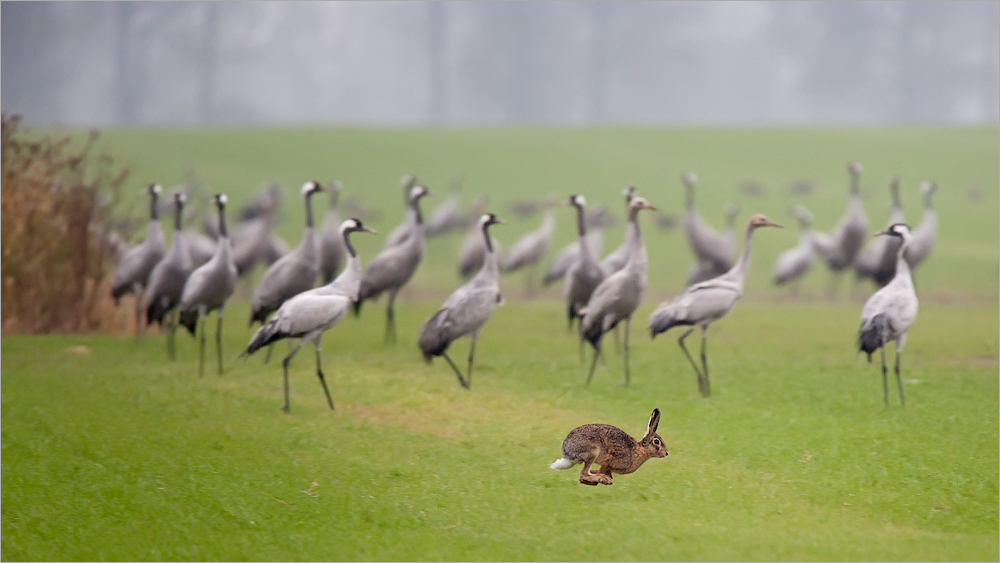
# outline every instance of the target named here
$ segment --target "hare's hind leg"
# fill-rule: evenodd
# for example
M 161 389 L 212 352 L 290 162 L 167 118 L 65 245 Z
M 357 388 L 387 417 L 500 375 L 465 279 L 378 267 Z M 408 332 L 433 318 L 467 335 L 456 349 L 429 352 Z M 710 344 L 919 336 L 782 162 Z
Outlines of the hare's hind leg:
M 591 471 L 591 467 L 593 463 L 593 460 L 586 460 L 584 463 L 580 476 L 579 483 L 594 486 L 601 482 L 600 475 Z
M 602 465 L 600 470 L 595 476 L 598 480 L 599 483 L 606 485 L 613 485 L 613 480 L 610 466 L 606 465 Z

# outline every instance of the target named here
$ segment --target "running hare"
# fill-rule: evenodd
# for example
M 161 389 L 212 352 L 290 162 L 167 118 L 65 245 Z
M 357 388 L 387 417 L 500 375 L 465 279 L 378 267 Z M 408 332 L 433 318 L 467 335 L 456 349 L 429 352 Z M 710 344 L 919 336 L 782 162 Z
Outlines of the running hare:
M 654 409 L 649 420 L 647 431 L 638 441 L 619 428 L 605 424 L 586 424 L 573 429 L 564 440 L 562 447 L 562 457 L 549 465 L 553 469 L 568 469 L 578 463 L 584 463 L 579 482 L 588 485 L 613 485 L 612 472 L 626 474 L 634 472 L 647 460 L 652 457 L 664 457 L 668 455 L 668 451 L 661 438 L 656 432 L 660 418 L 660 409 Z M 600 465 L 600 472 L 593 473 L 590 468 L 595 463 Z

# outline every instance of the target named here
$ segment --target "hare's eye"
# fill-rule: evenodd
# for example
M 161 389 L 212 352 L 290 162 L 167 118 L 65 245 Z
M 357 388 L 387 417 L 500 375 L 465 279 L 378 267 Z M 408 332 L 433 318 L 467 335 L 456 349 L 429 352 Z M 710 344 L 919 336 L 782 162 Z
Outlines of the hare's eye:
M 653 442 L 654 445 L 659 446 L 661 443 L 659 439 L 654 439 Z

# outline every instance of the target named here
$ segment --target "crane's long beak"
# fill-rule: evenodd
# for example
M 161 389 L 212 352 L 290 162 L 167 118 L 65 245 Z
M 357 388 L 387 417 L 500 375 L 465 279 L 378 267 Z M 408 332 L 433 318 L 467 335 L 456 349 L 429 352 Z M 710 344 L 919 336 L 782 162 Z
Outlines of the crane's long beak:
M 363 228 L 364 231 L 374 234 L 378 234 L 378 231 L 372 228 L 366 226 L 366 227 Z
M 873 234 L 872 237 L 873 238 L 880 236 L 888 235 L 890 234 L 889 231 L 885 230 L 887 231 L 883 231 Z

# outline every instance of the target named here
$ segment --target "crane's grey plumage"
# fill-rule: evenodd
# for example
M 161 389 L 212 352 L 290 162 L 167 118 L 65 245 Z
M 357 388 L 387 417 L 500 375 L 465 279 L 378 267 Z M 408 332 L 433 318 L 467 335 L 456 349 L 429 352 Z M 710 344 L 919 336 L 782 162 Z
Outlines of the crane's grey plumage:
M 170 248 L 167 254 L 154 268 L 150 276 L 146 296 L 145 307 L 147 324 L 158 323 L 168 329 L 167 344 L 168 357 L 174 360 L 174 339 L 177 323 L 175 319 L 166 318 L 179 304 L 186 281 L 193 268 L 192 262 L 182 224 L 184 207 L 186 199 L 185 194 L 179 192 L 174 194 L 175 216 L 174 230 Z
M 709 397 L 711 393 L 705 348 L 707 328 L 711 323 L 723 317 L 730 312 L 742 295 L 746 276 L 749 269 L 753 232 L 760 227 L 780 227 L 761 214 L 755 214 L 750 218 L 746 231 L 743 250 L 735 265 L 726 273 L 719 277 L 692 285 L 673 298 L 660 304 L 649 317 L 648 323 L 652 337 L 664 332 L 675 326 L 692 326 L 677 340 L 695 371 L 698 378 L 699 392 L 705 397 Z M 696 364 L 686 348 L 684 341 L 699 326 L 702 332 L 701 349 L 701 370 Z
M 344 261 L 345 250 L 342 236 L 340 232 L 341 224 L 338 207 L 341 183 L 335 180 L 331 182 L 328 191 L 330 192 L 329 205 L 324 219 L 320 237 L 320 272 L 323 284 L 327 284 L 335 279 Z
M 811 225 L 813 218 L 812 214 L 801 205 L 794 205 L 789 214 L 798 220 L 800 227 L 800 235 L 799 242 L 796 246 L 782 252 L 775 261 L 773 272 L 773 283 L 778 286 L 794 282 L 793 292 L 797 292 L 799 280 L 811 269 L 814 256 L 812 244 Z
M 897 266 L 895 276 L 888 284 L 877 291 L 868 299 L 863 308 L 858 336 L 858 344 L 859 350 L 866 353 L 870 364 L 872 352 L 881 348 L 881 361 L 884 401 L 888 405 L 888 387 L 885 348 L 890 341 L 896 341 L 895 373 L 901 405 L 906 405 L 900 371 L 900 357 L 906 341 L 907 332 L 916 318 L 919 304 L 912 281 L 909 267 L 903 257 L 905 249 L 912 240 L 912 235 L 909 225 L 898 223 L 875 235 L 890 236 L 901 240 L 901 245 L 897 253 Z
M 429 362 L 435 356 L 444 356 L 455 372 L 461 385 L 466 389 L 470 388 L 475 346 L 480 330 L 489 318 L 497 304 L 502 301 L 498 281 L 498 267 L 495 253 L 488 230 L 490 226 L 504 222 L 491 213 L 482 214 L 478 223 L 486 250 L 484 262 L 478 274 L 451 294 L 438 311 L 423 323 L 418 343 L 425 360 Z M 471 343 L 467 371 L 465 377 L 447 354 L 447 349 L 453 341 L 464 336 L 471 336 Z
M 273 262 L 275 253 L 280 255 L 281 249 L 273 240 L 273 230 L 274 218 L 273 213 L 267 213 L 241 223 L 240 229 L 231 241 L 233 259 L 240 277 L 248 275 L 258 263 L 262 262 L 269 265 Z
M 205 318 L 212 310 L 217 310 L 216 343 L 219 375 L 223 369 L 222 344 L 222 322 L 226 302 L 232 294 L 235 287 L 238 275 L 225 222 L 225 207 L 227 199 L 225 194 L 215 194 L 214 202 L 218 209 L 219 233 L 215 254 L 211 260 L 194 270 L 186 281 L 179 306 L 179 322 L 194 336 L 197 324 L 201 325 L 199 368 L 199 376 L 203 375 L 206 337 Z
M 719 233 L 704 220 L 699 213 L 695 204 L 695 191 L 697 180 L 696 174 L 688 172 L 681 177 L 686 189 L 684 227 L 687 238 L 695 258 L 696 263 L 689 275 L 689 281 L 716 271 L 724 272 L 731 268 L 733 257 L 733 244 L 723 235 Z
M 412 276 L 421 261 L 425 245 L 423 217 L 420 208 L 420 200 L 431 193 L 426 187 L 418 184 L 410 190 L 408 221 L 410 234 L 402 243 L 384 249 L 372 259 L 363 275 L 358 299 L 355 305 L 355 313 L 359 314 L 364 301 L 377 298 L 384 292 L 388 293 L 385 342 L 395 341 L 396 333 L 394 317 L 394 302 L 397 294 Z
M 126 293 L 133 293 L 136 298 L 135 314 L 136 334 L 140 333 L 141 325 L 141 316 L 144 300 L 144 292 L 153 269 L 163 259 L 166 249 L 165 237 L 159 222 L 158 207 L 158 197 L 162 190 L 160 184 L 151 184 L 145 189 L 150 197 L 150 218 L 147 229 L 147 236 L 142 243 L 129 249 L 118 263 L 113 276 L 111 292 L 115 305 Z
M 570 266 L 578 260 L 580 252 L 580 239 L 578 238 L 565 246 L 552 258 L 547 266 L 543 275 L 542 284 L 547 286 L 558 280 L 564 280 L 566 273 Z M 603 227 L 591 227 L 588 221 L 588 228 L 586 238 L 589 246 L 595 255 L 600 255 L 603 247 L 604 231 Z
M 858 280 L 868 278 L 872 279 L 879 287 L 886 285 L 895 276 L 896 258 L 901 241 L 895 237 L 875 237 L 873 241 L 859 253 L 854 262 L 855 275 Z M 890 180 L 890 195 L 891 193 L 889 216 L 887 226 L 904 222 L 904 215 L 899 192 L 899 176 L 893 176 Z
M 417 177 L 411 174 L 408 174 L 401 177 L 400 184 L 402 188 L 405 212 L 404 221 L 388 233 L 382 249 L 386 249 L 401 244 L 407 240 L 412 233 L 413 215 L 412 207 L 410 203 L 410 194 L 414 186 L 417 186 Z
M 579 325 L 581 334 L 592 346 L 594 351 L 587 382 L 591 381 L 596 364 L 601 352 L 601 343 L 603 336 L 620 322 L 625 320 L 624 353 L 626 386 L 630 380 L 629 351 L 629 338 L 631 318 L 635 310 L 641 302 L 647 283 L 648 257 L 642 238 L 638 220 L 638 213 L 642 210 L 657 210 L 648 201 L 639 196 L 634 196 L 628 204 L 627 234 L 630 250 L 629 257 L 624 267 L 605 278 L 594 290 L 584 310 Z
M 215 254 L 216 242 L 212 238 L 192 230 L 193 229 L 187 229 L 184 234 L 192 264 L 192 268 L 196 268 L 207 262 Z
M 268 315 L 279 308 L 284 301 L 302 292 L 313 288 L 318 273 L 319 261 L 319 250 L 314 227 L 311 198 L 325 189 L 317 182 L 308 180 L 302 187 L 301 192 L 304 200 L 305 214 L 305 225 L 300 243 L 295 250 L 284 255 L 267 269 L 254 291 L 251 299 L 250 326 L 255 322 L 265 322 Z
M 847 168 L 851 178 L 848 208 L 829 234 L 812 230 L 814 250 L 827 264 L 831 272 L 830 294 L 834 293 L 841 272 L 851 267 L 867 238 L 869 226 L 862 203 L 859 185 L 859 178 L 863 168 L 859 162 L 850 162 Z
M 582 317 L 581 311 L 587 306 L 594 291 L 605 278 L 595 251 L 591 246 L 588 237 L 585 212 L 586 200 L 583 195 L 575 194 L 570 197 L 566 204 L 575 208 L 577 217 L 579 251 L 576 259 L 565 272 L 564 295 L 567 307 L 568 327 L 572 329 L 574 320 Z
M 250 221 L 264 215 L 272 213 L 280 204 L 284 194 L 282 186 L 276 182 L 272 182 L 260 188 L 254 198 L 241 209 L 237 215 L 237 220 L 240 222 Z
M 346 269 L 329 284 L 297 294 L 283 303 L 271 320 L 261 326 L 251 338 L 243 355 L 250 355 L 264 346 L 285 338 L 296 338 L 301 339 L 283 360 L 284 392 L 284 412 L 288 413 L 290 409 L 288 366 L 293 357 L 308 342 L 313 342 L 315 349 L 317 375 L 320 381 L 330 408 L 334 410 L 334 404 L 328 389 L 322 368 L 321 351 L 322 334 L 341 321 L 349 310 L 351 304 L 357 300 L 360 287 L 360 261 L 349 239 L 349 235 L 354 232 L 377 232 L 364 225 L 358 218 L 344 220 L 340 228 L 343 246 L 348 256 Z
M 487 253 L 487 249 L 478 220 L 478 218 L 485 212 L 487 199 L 482 198 L 475 203 L 473 208 L 476 213 L 476 220 L 468 231 L 458 252 L 459 275 L 463 279 L 468 279 L 481 269 Z M 491 236 L 491 244 L 495 254 L 499 254 L 501 250 L 500 242 Z
M 605 275 L 608 276 L 623 268 L 629 257 L 629 239 L 628 235 L 629 229 L 628 224 L 626 224 L 626 234 L 625 239 L 622 244 L 606 256 L 600 263 L 600 265 Z M 631 200 L 636 194 L 637 189 L 633 186 L 628 186 L 621 191 L 625 199 L 626 210 Z
M 429 238 L 445 234 L 455 229 L 465 227 L 468 223 L 461 210 L 461 200 L 462 178 L 458 174 L 452 181 L 451 187 L 443 202 L 436 207 L 428 216 L 425 226 L 425 235 Z
M 717 259 L 701 259 L 694 263 L 689 270 L 687 284 L 689 285 L 717 277 L 730 269 L 735 259 L 735 219 L 740 207 L 729 202 L 724 208 L 725 228 L 722 233 L 712 233 L 716 236 L 709 244 L 716 246 L 716 253 L 720 257 L 724 256 L 729 257 L 724 261 Z
M 537 266 L 549 248 L 555 231 L 555 222 L 554 207 L 557 203 L 554 198 L 548 198 L 542 221 L 539 227 L 523 235 L 508 247 L 499 261 L 500 272 L 511 273 L 523 268 L 528 268 L 529 272 L 526 281 L 526 294 L 531 292 L 534 277 Z
M 936 240 L 938 228 L 937 216 L 932 204 L 931 198 L 938 186 L 933 182 L 923 182 L 921 188 L 924 204 L 924 210 L 921 222 L 912 233 L 911 239 L 906 248 L 904 256 L 911 270 L 915 270 L 930 254 Z

